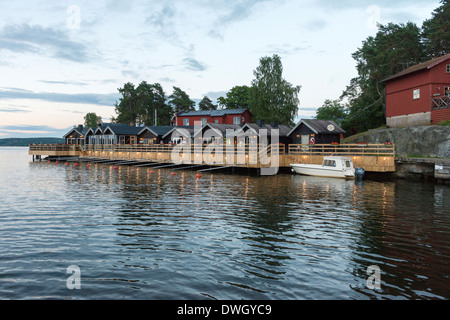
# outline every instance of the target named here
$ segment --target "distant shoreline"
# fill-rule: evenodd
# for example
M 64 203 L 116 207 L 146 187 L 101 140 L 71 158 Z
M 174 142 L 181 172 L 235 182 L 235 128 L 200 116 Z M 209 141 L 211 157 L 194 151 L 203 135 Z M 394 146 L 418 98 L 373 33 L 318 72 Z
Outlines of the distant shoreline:
M 36 138 L 6 138 L 0 139 L 0 147 L 26 147 L 30 145 L 31 144 L 54 144 L 65 143 L 65 140 L 63 138 L 47 137 L 40 137 Z

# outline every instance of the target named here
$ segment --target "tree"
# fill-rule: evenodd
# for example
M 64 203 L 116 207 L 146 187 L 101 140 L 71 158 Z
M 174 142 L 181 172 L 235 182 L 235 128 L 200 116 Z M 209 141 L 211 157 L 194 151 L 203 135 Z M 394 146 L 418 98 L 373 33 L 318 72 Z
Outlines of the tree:
M 169 125 L 173 113 L 171 108 L 166 103 L 166 98 L 162 86 L 158 83 L 150 84 L 143 80 L 136 88 L 133 83 L 126 83 L 123 88 L 118 89 L 122 96 L 115 104 L 115 109 L 118 117 L 112 119 L 114 122 L 126 124 L 133 123 L 139 125 L 155 125 L 155 115 L 157 119 L 156 125 Z
M 84 125 L 88 127 L 94 128 L 97 127 L 98 123 L 102 121 L 102 119 L 101 117 L 96 115 L 96 113 L 87 113 L 84 117 Z
M 429 59 L 435 58 L 446 54 L 450 53 L 450 4 L 448 0 L 441 0 L 440 2 L 442 5 L 433 11 L 432 18 L 425 21 L 422 26 L 423 31 L 422 35 L 426 50 L 427 55 Z
M 342 105 L 340 100 L 325 100 L 324 104 L 319 108 L 317 109 L 316 114 L 316 119 L 321 120 L 331 120 L 340 126 L 342 126 L 342 123 L 346 120 L 347 116 L 346 107 Z
M 178 87 L 173 86 L 173 92 L 169 97 L 169 105 L 171 105 L 175 113 L 178 113 L 184 111 L 191 111 L 195 110 L 194 105 L 195 107 L 195 102 L 190 99 L 189 95 Z
M 123 96 L 115 104 L 115 110 L 118 115 L 114 120 L 116 122 L 125 124 L 136 123 L 139 111 L 138 110 L 136 92 L 134 84 L 129 82 L 125 84 L 123 88 L 118 88 L 119 93 Z
M 171 108 L 166 103 L 166 99 L 164 91 L 162 87 L 159 83 L 149 84 L 145 81 L 142 81 L 136 89 L 136 93 L 138 110 L 138 116 L 137 123 L 147 125 L 169 124 L 172 115 Z
M 236 86 L 231 89 L 226 95 L 226 97 L 219 97 L 217 100 L 219 104 L 222 108 L 228 109 L 232 109 L 249 108 L 250 87 L 243 85 L 245 86 Z
M 385 26 L 381 25 L 375 37 L 368 37 L 363 43 L 362 47 L 357 50 L 352 56 L 356 60 L 358 76 L 352 79 L 350 84 L 342 94 L 341 99 L 347 99 L 349 108 L 348 120 L 352 133 L 365 131 L 368 129 L 379 127 L 385 123 L 385 89 L 382 80 L 410 66 L 423 61 L 425 57 L 424 48 L 421 42 L 420 30 L 415 24 L 411 23 L 397 25 L 392 23 Z
M 199 109 L 202 110 L 217 110 L 217 105 L 213 104 L 211 99 L 206 96 L 199 102 Z
M 298 96 L 301 86 L 294 86 L 285 80 L 282 76 L 283 69 L 280 57 L 277 54 L 272 57 L 264 57 L 260 59 L 260 64 L 254 72 L 255 79 L 252 82 L 249 98 L 249 107 L 255 119 L 262 120 L 269 122 L 275 121 L 287 125 L 294 125 L 293 121 L 298 111 L 299 101 Z

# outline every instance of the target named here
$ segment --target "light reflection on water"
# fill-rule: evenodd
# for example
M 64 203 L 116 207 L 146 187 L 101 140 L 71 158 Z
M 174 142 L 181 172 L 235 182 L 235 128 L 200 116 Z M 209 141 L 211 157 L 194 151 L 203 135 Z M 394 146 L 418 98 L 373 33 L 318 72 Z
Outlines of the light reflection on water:
M 0 195 L 0 297 L 6 299 L 37 299 L 41 298 L 74 299 L 382 299 L 450 299 L 449 286 L 450 239 L 449 186 L 407 181 L 385 182 L 367 181 L 361 182 L 327 179 L 290 175 L 259 177 L 213 173 L 196 179 L 194 171 L 177 171 L 175 176 L 170 176 L 170 170 L 122 167 L 115 171 L 110 165 L 94 164 L 90 167 L 48 163 L 31 163 L 26 148 L 1 148 L 0 153 Z M 66 268 L 76 264 L 81 268 L 82 290 L 68 290 Z M 381 292 L 366 288 L 367 268 L 377 264 L 381 270 Z

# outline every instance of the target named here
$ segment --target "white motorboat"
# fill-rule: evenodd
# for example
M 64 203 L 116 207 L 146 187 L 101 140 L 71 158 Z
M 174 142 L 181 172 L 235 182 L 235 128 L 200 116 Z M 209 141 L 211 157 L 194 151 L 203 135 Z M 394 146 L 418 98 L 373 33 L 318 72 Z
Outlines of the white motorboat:
M 292 171 L 298 174 L 313 176 L 325 177 L 346 178 L 351 179 L 355 177 L 355 168 L 354 170 L 352 159 L 347 157 L 330 156 L 324 157 L 322 165 L 318 165 L 310 164 L 299 163 L 291 164 Z

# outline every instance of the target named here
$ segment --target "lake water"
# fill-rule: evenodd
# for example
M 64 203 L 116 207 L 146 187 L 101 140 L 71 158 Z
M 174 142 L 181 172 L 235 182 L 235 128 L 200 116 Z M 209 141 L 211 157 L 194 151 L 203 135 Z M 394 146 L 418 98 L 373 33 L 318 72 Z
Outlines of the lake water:
M 450 187 L 445 185 L 410 181 L 348 181 L 284 174 L 268 177 L 205 173 L 197 180 L 195 171 L 177 171 L 174 177 L 168 169 L 156 169 L 152 175 L 148 169 L 122 166 L 116 172 L 111 166 L 98 164 L 91 167 L 39 162 L 32 163 L 27 148 L 0 148 L 0 299 L 9 299 L 259 299 L 289 300 L 322 299 L 450 299 Z M 69 266 L 80 267 L 80 289 L 69 290 L 68 277 L 79 275 L 66 272 Z M 371 265 L 379 270 L 380 288 L 370 286 L 378 274 L 366 272 Z

